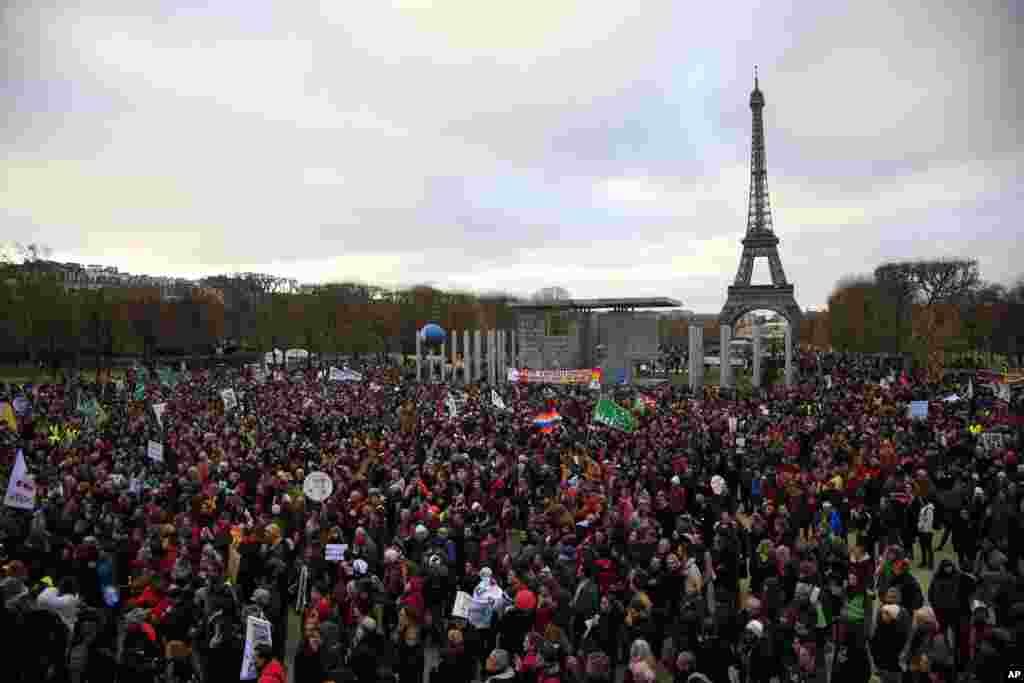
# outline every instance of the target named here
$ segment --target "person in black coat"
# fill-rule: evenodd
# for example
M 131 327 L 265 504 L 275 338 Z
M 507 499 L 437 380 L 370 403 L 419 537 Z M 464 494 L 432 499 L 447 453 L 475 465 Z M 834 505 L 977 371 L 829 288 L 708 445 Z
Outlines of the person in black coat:
M 322 683 L 326 678 L 321 649 L 322 642 L 319 627 L 313 623 L 306 626 L 305 636 L 299 644 L 295 655 L 293 667 L 295 683 Z

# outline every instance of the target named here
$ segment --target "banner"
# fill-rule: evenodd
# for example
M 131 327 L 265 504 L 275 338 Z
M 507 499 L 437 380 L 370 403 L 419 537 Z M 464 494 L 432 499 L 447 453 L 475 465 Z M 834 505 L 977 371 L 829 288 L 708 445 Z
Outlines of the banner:
M 347 368 L 343 369 L 332 367 L 331 366 L 329 374 L 329 380 L 333 382 L 337 381 L 341 382 L 350 381 L 361 381 L 364 377 L 359 373 Z
M 602 372 L 601 368 L 587 369 L 561 370 L 541 370 L 519 369 L 510 368 L 507 373 L 507 381 L 515 383 L 533 383 L 567 385 L 572 385 L 576 384 L 589 385 L 595 381 L 600 384 L 602 377 Z
M 254 652 L 256 645 L 263 644 L 272 645 L 271 622 L 252 616 L 248 616 L 246 626 L 246 635 L 240 676 L 240 680 L 253 680 L 257 678 L 259 673 L 256 667 Z
M 636 426 L 636 421 L 632 414 L 627 410 L 618 405 L 614 401 L 607 399 L 601 399 L 595 407 L 593 415 L 593 422 L 601 424 L 630 433 L 634 431 Z
M 147 450 L 147 458 L 156 462 L 164 462 L 164 448 L 162 443 L 150 440 L 148 443 Z
M 10 477 L 4 501 L 6 506 L 27 510 L 33 510 L 35 506 L 36 485 L 32 477 L 28 474 L 27 467 L 24 457 L 23 452 L 19 449 Z

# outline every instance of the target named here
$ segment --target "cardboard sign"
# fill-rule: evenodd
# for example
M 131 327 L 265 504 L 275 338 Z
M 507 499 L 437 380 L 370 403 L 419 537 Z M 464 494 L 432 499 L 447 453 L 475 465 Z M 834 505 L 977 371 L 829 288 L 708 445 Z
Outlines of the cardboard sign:
M 147 450 L 147 457 L 151 460 L 158 462 L 164 462 L 164 447 L 162 443 L 150 440 L 148 443 Z

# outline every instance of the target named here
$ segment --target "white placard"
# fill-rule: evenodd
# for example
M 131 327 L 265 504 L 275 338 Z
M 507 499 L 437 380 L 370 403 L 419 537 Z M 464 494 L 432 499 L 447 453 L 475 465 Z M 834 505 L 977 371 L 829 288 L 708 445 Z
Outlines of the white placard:
M 256 645 L 263 644 L 272 645 L 272 628 L 270 622 L 253 616 L 248 616 L 246 626 L 246 638 L 244 647 L 242 665 L 240 675 L 240 680 L 255 680 L 259 673 L 256 667 L 254 652 Z
M 6 506 L 20 509 L 33 510 L 35 506 L 36 486 L 33 478 L 28 473 L 23 453 L 20 449 L 10 476 L 4 502 Z
M 236 395 L 232 388 L 221 390 L 220 394 L 226 411 L 227 410 L 232 410 L 236 408 L 238 404 Z
M 912 419 L 927 419 L 929 412 L 929 405 L 928 401 L 912 401 L 908 407 L 908 417 Z
M 164 447 L 162 443 L 150 440 L 147 447 L 147 457 L 151 460 L 158 462 L 164 462 Z
M 496 390 L 492 389 L 491 392 L 491 399 L 492 405 L 496 408 L 500 410 L 506 410 L 506 405 L 501 397 Z
M 163 424 L 162 419 L 164 413 L 166 409 L 166 403 L 159 403 L 152 406 L 153 411 L 156 418 L 161 429 L 163 428 Z
M 325 560 L 331 562 L 339 562 L 344 560 L 348 548 L 347 544 L 327 544 L 325 547 Z
M 450 393 L 449 393 L 446 400 L 446 406 L 449 414 L 449 418 L 454 419 L 458 414 L 458 407 L 454 396 Z
M 738 421 L 737 417 L 728 417 L 728 425 L 730 433 L 734 433 L 737 431 Z
M 305 496 L 316 502 L 322 502 L 328 498 L 333 492 L 333 481 L 325 472 L 315 471 L 309 473 L 304 480 L 303 489 Z
M 468 621 L 471 606 L 473 601 L 471 595 L 465 592 L 459 591 L 456 596 L 451 616 L 462 619 L 467 619 Z

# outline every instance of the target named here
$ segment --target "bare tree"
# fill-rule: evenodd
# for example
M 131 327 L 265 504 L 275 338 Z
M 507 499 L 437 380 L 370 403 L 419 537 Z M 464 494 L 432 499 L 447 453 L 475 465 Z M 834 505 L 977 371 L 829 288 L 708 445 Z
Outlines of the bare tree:
M 919 303 L 929 306 L 939 303 L 958 303 L 963 301 L 981 286 L 980 272 L 977 260 L 951 259 L 942 260 L 897 262 L 885 264 L 876 269 L 875 274 L 876 280 L 903 305 Z

